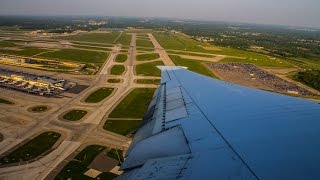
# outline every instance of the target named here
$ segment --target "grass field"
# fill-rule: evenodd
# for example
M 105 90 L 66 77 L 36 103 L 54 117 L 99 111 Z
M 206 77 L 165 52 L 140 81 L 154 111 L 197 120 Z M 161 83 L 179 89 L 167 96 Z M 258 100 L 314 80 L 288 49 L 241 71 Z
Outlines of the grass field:
M 121 79 L 108 79 L 108 82 L 111 83 L 120 83 L 121 81 Z
M 17 46 L 17 45 L 11 42 L 5 41 L 0 41 L 0 47 L 13 47 Z
M 149 37 L 137 36 L 137 40 L 143 40 L 150 41 L 150 38 Z
M 169 54 L 174 55 L 182 55 L 193 56 L 204 57 L 211 58 L 216 56 L 212 55 L 197 53 L 196 52 L 194 53 L 188 52 L 174 51 L 170 50 L 166 52 Z
M 286 60 L 288 61 L 288 62 L 292 64 L 300 67 L 304 69 L 308 69 L 310 70 L 314 69 L 316 70 L 320 70 L 320 59 L 313 59 L 297 58 L 291 58 Z
M 148 35 L 143 36 L 139 35 L 137 35 L 136 38 L 139 39 L 146 40 L 150 40 L 150 37 L 149 39 Z
M 148 34 L 144 33 L 136 33 L 137 37 L 149 38 L 147 37 L 149 37 Z
M 93 48 L 102 49 L 102 50 L 107 48 L 112 49 L 112 47 L 115 45 L 111 44 L 104 44 L 92 42 L 84 42 L 78 41 L 76 42 L 72 42 L 72 44 L 75 44 L 77 46 L 90 46 Z M 93 45 L 94 47 L 92 47 Z
M 70 121 L 77 121 L 83 118 L 87 113 L 87 111 L 81 110 L 72 110 L 68 112 L 63 116 L 63 119 Z
M 112 44 L 117 39 L 120 34 L 120 32 L 118 31 L 113 31 L 110 33 L 85 33 L 74 35 L 69 36 L 61 38 L 59 39 L 78 41 L 83 41 L 90 42 L 101 43 Z
M 101 88 L 97 90 L 90 94 L 85 100 L 85 102 L 90 103 L 97 103 L 103 100 L 112 94 L 112 93 L 114 89 L 112 88 Z
M 116 149 L 111 149 L 107 154 L 107 156 L 117 160 L 121 162 L 122 163 L 124 161 L 123 152 L 122 150 Z
M 240 50 L 209 45 L 209 44 L 202 43 L 192 39 L 189 37 L 182 34 L 174 34 L 167 32 L 163 33 L 154 33 L 154 35 L 161 45 L 171 53 L 180 54 L 194 54 L 194 52 L 217 54 L 233 56 L 242 57 L 246 60 L 228 58 L 221 62 L 239 62 L 252 63 L 262 67 L 272 67 L 289 68 L 293 67 L 292 64 L 286 62 L 285 60 L 268 56 L 268 55 L 261 54 L 254 52 Z M 171 50 L 181 50 L 180 52 L 170 51 Z M 200 56 L 206 56 L 205 54 Z M 202 48 L 207 47 L 208 49 Z
M 216 78 L 218 78 L 210 69 L 203 64 L 201 64 L 205 62 L 203 61 L 187 59 L 182 58 L 178 56 L 173 56 L 171 55 L 170 57 L 177 66 L 181 66 L 188 67 L 188 70 L 211 77 Z
M 320 70 L 309 70 L 305 71 L 301 71 L 294 74 L 291 78 L 302 83 L 319 91 L 320 91 Z
M 120 52 L 123 53 L 127 53 L 128 51 L 128 49 L 121 49 Z
M 94 46 L 80 45 L 74 45 L 71 47 L 84 49 L 89 51 L 92 50 L 109 51 L 113 50 L 112 49 L 112 47 L 102 47 Z
M 141 120 L 107 120 L 103 127 L 104 129 L 115 133 L 120 134 L 125 136 L 136 130 L 140 125 L 141 124 Z
M 188 51 L 201 52 L 212 52 L 209 50 L 207 50 L 201 47 L 202 46 L 206 46 L 205 44 L 192 39 L 183 35 L 179 35 L 167 32 L 159 33 L 161 32 L 157 33 L 153 33 L 154 36 L 163 48 L 167 49 L 178 50 Z
M 50 131 L 41 134 L 26 143 L 6 156 L 1 159 L 0 160 L 0 164 L 8 164 L 28 161 L 37 157 L 49 150 L 57 141 L 60 137 L 61 135 L 58 133 Z
M 139 89 L 135 89 L 123 99 L 121 103 L 115 108 L 109 116 L 111 118 L 142 118 L 144 114 L 147 109 L 149 101 L 151 100 L 155 89 L 149 89 L 137 88 Z
M 150 48 L 140 47 L 135 48 L 139 51 L 153 51 L 154 49 L 155 48 Z
M 161 80 L 159 79 L 138 79 L 137 78 L 136 83 L 141 84 L 159 84 Z
M 152 76 L 161 76 L 161 71 L 155 66 L 161 66 L 165 65 L 161 62 L 163 61 L 155 61 L 157 62 L 146 63 L 137 65 L 136 68 L 136 73 L 137 75 Z
M 76 180 L 85 180 L 94 179 L 83 174 L 89 169 L 87 168 L 95 158 L 96 156 L 106 149 L 107 148 L 102 146 L 96 145 L 90 145 L 85 148 L 73 159 L 61 170 L 55 178 L 57 180 L 75 179 Z M 117 177 L 118 176 L 109 172 L 104 172 L 97 177 L 97 179 L 103 179 L 107 180 L 109 179 L 113 179 Z M 110 157 L 108 154 L 107 155 Z
M 5 42 L 18 43 L 24 43 L 28 42 L 28 41 L 16 39 L 10 39 L 8 40 L 4 40 L 1 42 Z
M 116 42 L 117 44 L 121 44 L 127 46 L 129 46 L 130 45 L 132 36 L 131 35 L 126 33 L 122 33 L 122 34 L 118 40 Z
M 68 49 L 62 49 L 57 51 L 45 53 L 46 54 L 41 54 L 40 56 L 44 58 L 54 59 L 61 60 L 68 60 L 80 62 L 85 63 L 102 63 L 107 59 L 108 55 L 108 53 L 98 52 L 82 50 Z
M 34 112 L 41 113 L 39 112 L 44 112 L 48 110 L 48 107 L 44 106 L 38 106 L 31 108 L 31 111 Z
M 158 59 L 160 58 L 159 54 L 155 53 L 151 53 L 147 54 L 143 54 L 137 55 L 136 59 L 138 60 L 136 61 L 146 61 L 151 60 Z
M 0 104 L 6 104 L 10 105 L 15 104 L 7 100 L 3 99 L 0 98 Z
M 117 62 L 123 63 L 124 62 L 128 59 L 128 56 L 125 54 L 118 54 L 115 60 Z
M 32 56 L 43 52 L 47 52 L 50 50 L 37 48 L 31 47 L 22 47 L 21 50 L 9 50 L 0 49 L 0 51 L 1 53 L 10 54 L 21 56 Z M 18 48 L 20 49 L 20 47 Z
M 292 64 L 288 63 L 284 60 L 278 58 L 272 57 L 265 55 L 260 54 L 253 52 L 244 51 L 231 49 L 224 49 L 224 50 L 222 53 L 222 54 L 235 56 L 244 57 L 247 59 L 241 59 L 227 58 L 222 60 L 221 62 L 230 62 L 247 63 L 251 63 L 261 67 L 271 67 L 288 68 L 292 68 L 294 67 Z
M 122 65 L 114 65 L 111 69 L 110 73 L 113 75 L 122 75 L 125 71 L 125 67 Z
M 138 39 L 136 41 L 136 46 L 141 47 L 146 47 L 153 48 L 154 47 L 151 41 L 150 40 L 146 40 Z

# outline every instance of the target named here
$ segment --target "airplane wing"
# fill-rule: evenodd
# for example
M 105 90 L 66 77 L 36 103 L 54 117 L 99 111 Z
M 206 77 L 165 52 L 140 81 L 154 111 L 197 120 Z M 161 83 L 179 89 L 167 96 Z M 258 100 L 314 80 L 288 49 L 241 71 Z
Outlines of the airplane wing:
M 162 71 L 161 85 L 156 91 L 143 120 L 143 124 L 135 135 L 127 153 L 126 159 L 120 168 L 125 172 L 117 179 L 230 179 L 320 179 L 320 105 L 314 102 L 269 92 L 249 88 L 214 79 L 177 67 L 160 67 Z

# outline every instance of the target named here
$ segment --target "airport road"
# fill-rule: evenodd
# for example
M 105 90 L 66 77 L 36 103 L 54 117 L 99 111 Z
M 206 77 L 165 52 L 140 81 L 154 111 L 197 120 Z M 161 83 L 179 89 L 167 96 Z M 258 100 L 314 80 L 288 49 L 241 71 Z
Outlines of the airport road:
M 154 87 L 151 85 L 135 84 L 134 81 L 135 78 L 133 65 L 134 65 L 136 53 L 136 37 L 133 33 L 131 45 L 129 51 L 129 61 L 125 64 L 126 68 L 124 75 L 118 77 L 124 80 L 116 86 L 116 92 L 110 97 L 96 106 L 90 106 L 82 101 L 87 94 L 100 86 L 108 86 L 107 79 L 110 78 L 108 74 L 109 69 L 115 64 L 114 60 L 121 47 L 115 46 L 111 54 L 94 81 L 91 86 L 76 97 L 66 101 L 60 102 L 59 107 L 42 117 L 42 121 L 37 121 L 25 127 L 20 131 L 18 136 L 8 137 L 1 142 L 0 141 L 1 154 L 6 151 L 17 145 L 27 138 L 42 131 L 49 130 L 60 132 L 64 135 L 65 138 L 62 143 L 57 146 L 58 147 L 45 156 L 34 162 L 24 165 L 0 168 L 0 179 L 31 179 L 43 179 L 67 157 L 83 144 L 102 144 L 105 146 L 126 149 L 129 143 L 130 139 L 126 137 L 103 130 L 101 122 L 105 119 L 105 115 L 109 113 L 120 101 L 125 96 L 135 87 Z M 76 108 L 88 110 L 88 115 L 78 122 L 69 122 L 60 120 L 59 118 L 66 110 Z
M 99 73 L 100 75 L 104 75 L 108 74 L 108 71 L 111 66 L 114 62 L 115 59 L 119 52 L 121 48 L 121 46 L 117 46 L 119 45 L 115 46 L 114 46 L 110 55 L 107 61 L 105 62 L 103 67 Z
M 155 38 L 151 33 L 148 33 L 148 35 L 154 46 L 156 51 L 160 56 L 160 58 L 163 62 L 165 66 L 175 66 L 175 65 L 168 55 L 165 49 L 161 47 L 161 46 Z

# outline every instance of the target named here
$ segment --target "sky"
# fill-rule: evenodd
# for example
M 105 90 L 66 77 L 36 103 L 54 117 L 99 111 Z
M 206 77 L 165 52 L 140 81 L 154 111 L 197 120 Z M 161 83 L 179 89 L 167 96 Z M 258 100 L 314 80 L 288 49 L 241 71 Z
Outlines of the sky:
M 214 21 L 243 22 L 263 24 L 273 24 L 299 26 L 316 27 L 320 28 L 320 0 L 0 0 L 0 15 L 86 15 L 119 16 L 148 17 L 161 17 L 185 19 L 205 20 Z

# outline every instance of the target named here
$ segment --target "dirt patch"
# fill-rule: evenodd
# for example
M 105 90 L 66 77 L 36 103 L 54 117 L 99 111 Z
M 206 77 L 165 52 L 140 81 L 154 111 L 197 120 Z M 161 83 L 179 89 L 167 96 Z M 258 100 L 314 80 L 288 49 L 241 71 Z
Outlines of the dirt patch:
M 28 43 L 27 46 L 37 47 L 44 48 L 55 48 L 59 49 L 64 48 L 69 48 L 72 47 L 68 44 L 62 42 L 60 43 L 54 43 L 44 42 L 46 43 L 40 42 L 30 42 L 32 43 Z
M 105 152 L 103 152 L 96 156 L 96 157 L 89 166 L 88 168 L 94 169 L 99 171 L 102 172 L 108 172 L 112 170 L 112 169 L 120 162 L 116 160 L 107 156 Z
M 19 114 L 13 114 L 11 115 L 1 115 L 0 118 L 0 127 L 2 127 L 2 125 L 8 123 L 14 125 L 21 125 L 28 124 L 31 120 L 27 118 L 24 118 L 24 116 Z
M 227 63 L 213 64 L 209 63 L 211 64 L 207 64 L 218 76 L 224 80 L 234 83 L 254 88 L 262 89 L 282 93 L 286 93 L 299 95 L 310 96 L 315 95 L 308 90 L 293 83 L 285 80 L 279 77 L 252 64 L 231 63 Z
M 266 68 L 266 70 L 272 73 L 280 75 L 285 75 L 289 74 L 298 70 L 298 68 L 288 68 L 284 69 L 272 68 Z
M 199 56 L 183 55 L 178 55 L 182 58 L 187 59 L 198 60 L 205 61 L 214 62 L 218 62 L 225 58 L 225 56 L 221 55 L 219 55 L 211 57 L 203 57 Z

